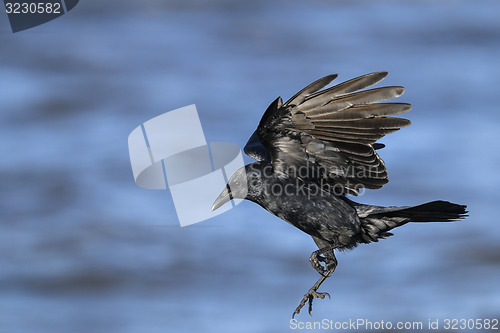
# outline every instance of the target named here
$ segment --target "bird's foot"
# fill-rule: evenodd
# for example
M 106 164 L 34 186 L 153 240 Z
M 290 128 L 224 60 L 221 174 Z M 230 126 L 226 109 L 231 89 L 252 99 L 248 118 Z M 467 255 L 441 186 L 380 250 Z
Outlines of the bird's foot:
M 335 257 L 332 252 L 329 256 L 323 256 L 320 254 L 326 254 L 334 249 L 332 247 L 323 248 L 315 251 L 310 256 L 309 260 L 312 266 L 319 274 L 323 276 L 327 277 L 332 274 L 327 272 L 331 270 L 333 271 L 337 265 L 337 261 Z M 325 262 L 324 266 L 319 262 Z
M 326 259 L 322 256 L 321 255 L 321 250 L 317 250 L 313 252 L 312 253 L 309 259 L 309 260 L 312 266 L 320 275 L 324 275 L 325 271 L 325 269 L 321 264 L 320 262 L 325 262 Z
M 338 264 L 338 263 L 336 259 L 337 258 L 333 258 L 333 260 L 329 260 L 325 262 L 325 266 L 326 268 L 324 276 L 330 276 L 332 273 L 336 268 Z
M 329 293 L 325 292 L 316 292 L 318 291 L 314 289 L 316 287 L 312 287 L 304 296 L 302 300 L 298 306 L 295 310 L 292 315 L 292 320 L 296 314 L 299 314 L 301 309 L 305 306 L 306 302 L 310 303 L 309 304 L 308 309 L 309 315 L 312 315 L 312 303 L 314 299 L 314 298 L 318 298 L 323 299 L 327 296 L 331 299 Z

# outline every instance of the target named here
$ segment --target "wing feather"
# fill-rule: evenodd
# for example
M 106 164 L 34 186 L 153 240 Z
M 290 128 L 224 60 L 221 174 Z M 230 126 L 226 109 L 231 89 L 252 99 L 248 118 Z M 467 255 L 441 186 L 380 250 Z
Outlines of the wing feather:
M 411 108 L 411 104 L 399 103 L 379 103 L 377 104 L 369 104 L 353 105 L 347 108 L 329 113 L 328 112 L 318 115 L 310 113 L 304 113 L 304 117 L 310 118 L 317 122 L 328 121 L 335 121 L 363 119 L 375 116 L 392 116 L 408 112 Z
M 335 86 L 316 93 L 309 96 L 307 99 L 311 99 L 315 98 L 319 95 L 330 95 L 334 97 L 364 89 L 365 89 L 383 80 L 388 74 L 388 72 L 374 72 L 358 77 L 352 79 L 339 84 Z
M 363 90 L 381 81 L 387 76 L 388 72 L 377 72 L 364 75 L 323 90 L 328 84 L 336 78 L 336 74 L 326 76 L 308 85 L 283 104 L 280 97 L 274 101 L 266 111 L 256 131 L 245 148 L 254 155 L 271 161 L 274 172 L 281 176 L 294 176 L 312 181 L 319 181 L 323 184 L 339 186 L 343 189 L 343 193 L 358 194 L 360 187 L 378 189 L 388 182 L 385 164 L 375 150 L 383 147 L 377 140 L 410 124 L 409 120 L 392 116 L 410 111 L 412 105 L 404 103 L 390 103 L 384 102 L 400 96 L 404 93 L 404 87 L 392 86 Z M 309 173 L 296 173 L 302 168 L 307 168 Z M 262 151 L 262 147 L 268 150 L 268 155 Z
M 297 93 L 284 104 L 284 108 L 290 105 L 295 105 L 302 104 L 306 98 L 306 97 L 315 92 L 323 88 L 332 82 L 339 74 L 332 74 L 324 77 L 314 82 L 307 86 Z
M 371 89 L 340 96 L 339 98 L 335 98 L 324 104 L 318 105 L 315 99 L 311 99 L 297 106 L 297 110 L 305 112 L 307 117 L 311 118 L 337 112 L 349 108 L 354 105 L 376 103 L 392 99 L 398 97 L 404 93 L 404 88 L 397 86 L 395 87 L 386 87 Z

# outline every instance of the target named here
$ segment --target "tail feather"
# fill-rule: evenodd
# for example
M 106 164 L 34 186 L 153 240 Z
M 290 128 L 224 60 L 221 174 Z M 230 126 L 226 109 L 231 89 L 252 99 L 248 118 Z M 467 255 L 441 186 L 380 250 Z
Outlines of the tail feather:
M 377 207 L 372 210 L 361 218 L 362 226 L 361 241 L 366 243 L 379 241 L 377 240 L 393 235 L 389 231 L 394 228 L 401 226 L 409 222 L 450 222 L 467 217 L 468 212 L 465 205 L 460 205 L 444 201 L 435 201 L 415 206 L 401 207 Z
M 402 207 L 402 209 L 390 212 L 378 214 L 384 217 L 399 217 L 408 218 L 410 222 L 448 222 L 460 219 L 465 218 L 467 213 L 466 206 L 452 203 L 445 201 L 433 201 L 428 203 L 406 208 Z

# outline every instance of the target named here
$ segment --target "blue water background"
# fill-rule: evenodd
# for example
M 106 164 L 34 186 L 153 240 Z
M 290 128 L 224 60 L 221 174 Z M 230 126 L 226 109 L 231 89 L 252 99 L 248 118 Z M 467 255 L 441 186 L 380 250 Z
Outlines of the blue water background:
M 127 148 L 127 135 L 141 123 L 160 114 L 190 104 L 196 103 L 208 141 L 231 141 L 243 146 L 268 104 L 280 95 L 285 99 L 315 79 L 330 73 L 339 73 L 338 81 L 383 69 L 391 72 L 384 85 L 404 85 L 407 91 L 400 101 L 412 103 L 411 126 L 381 140 L 388 146 L 380 152 L 389 170 L 390 184 L 357 198 L 362 202 L 383 205 L 409 205 L 441 198 L 468 205 L 471 217 L 458 223 L 408 225 L 395 231 L 395 237 L 338 255 L 339 268 L 320 290 L 330 292 L 332 300 L 316 301 L 312 318 L 304 311 L 296 318 L 300 321 L 330 319 L 338 322 L 351 319 L 423 321 L 438 318 L 500 318 L 500 222 L 498 217 L 500 149 L 500 1 L 197 1 L 82 1 L 68 15 L 33 29 L 12 35 L 6 15 L 0 14 L 0 332 L 242 332 L 288 332 L 290 315 L 302 296 L 318 277 L 307 261 L 315 246 L 309 237 L 248 201 L 215 218 L 189 227 L 180 228 L 169 191 L 146 191 L 134 185 Z

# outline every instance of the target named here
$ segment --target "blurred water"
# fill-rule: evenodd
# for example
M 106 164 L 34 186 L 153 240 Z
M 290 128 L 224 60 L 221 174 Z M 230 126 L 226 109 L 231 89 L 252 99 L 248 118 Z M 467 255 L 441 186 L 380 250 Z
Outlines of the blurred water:
M 219 217 L 184 229 L 179 227 L 169 192 L 142 190 L 134 185 L 128 158 L 127 134 L 140 123 L 166 111 L 196 103 L 208 141 L 231 141 L 243 146 L 268 104 L 279 95 L 287 98 L 308 83 L 324 75 L 338 71 L 341 80 L 373 71 L 388 70 L 391 74 L 383 83 L 406 86 L 407 93 L 399 100 L 413 103 L 412 126 L 383 139 L 387 147 L 381 153 L 389 169 L 391 184 L 365 195 L 359 201 L 384 205 L 407 205 L 441 198 L 469 205 L 471 218 L 455 224 L 408 225 L 396 231 L 396 237 L 339 255 L 339 269 L 321 288 L 332 293 L 332 300 L 316 301 L 312 318 L 302 313 L 298 320 L 353 319 L 426 321 L 430 318 L 479 318 L 499 316 L 500 230 L 496 216 L 499 155 L 498 146 L 500 116 L 496 106 L 500 84 L 500 5 L 499 1 L 383 2 L 353 1 L 259 1 L 249 2 L 211 1 L 125 1 L 81 2 L 70 14 L 37 28 L 16 34 L 10 32 L 5 14 L 0 16 L 0 153 L 1 196 L 0 207 L 0 332 L 267 332 L 288 331 L 291 312 L 317 277 L 307 260 L 315 246 L 309 237 L 248 202 Z

